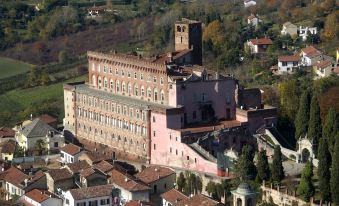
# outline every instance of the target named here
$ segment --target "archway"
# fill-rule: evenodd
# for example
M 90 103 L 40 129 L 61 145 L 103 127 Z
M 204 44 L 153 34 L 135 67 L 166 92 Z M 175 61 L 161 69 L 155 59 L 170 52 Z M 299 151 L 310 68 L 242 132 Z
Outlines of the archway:
M 237 204 L 235 205 L 239 206 L 242 206 L 242 199 L 241 198 L 237 198 Z
M 311 154 L 309 150 L 306 148 L 305 148 L 302 150 L 301 157 L 302 162 L 307 162 L 310 158 Z

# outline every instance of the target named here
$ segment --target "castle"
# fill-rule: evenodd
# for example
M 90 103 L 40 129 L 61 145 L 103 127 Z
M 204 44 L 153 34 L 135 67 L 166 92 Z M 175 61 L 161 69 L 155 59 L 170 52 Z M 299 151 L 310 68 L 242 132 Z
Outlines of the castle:
M 120 54 L 113 52 L 107 54 L 95 52 L 88 52 L 89 80 L 85 83 L 70 83 L 64 85 L 65 114 L 64 123 L 65 131 L 71 132 L 76 138 L 108 146 L 116 151 L 134 155 L 148 163 L 153 164 L 164 165 L 201 172 L 222 175 L 227 175 L 227 165 L 225 166 L 223 155 L 225 149 L 234 148 L 239 151 L 243 144 L 254 144 L 252 135 L 260 128 L 276 124 L 276 108 L 265 108 L 261 102 L 261 95 L 258 89 L 245 90 L 240 87 L 237 80 L 230 75 L 224 75 L 206 69 L 202 66 L 202 29 L 201 22 L 185 19 L 175 22 L 175 51 L 160 55 L 147 59 L 137 56 Z

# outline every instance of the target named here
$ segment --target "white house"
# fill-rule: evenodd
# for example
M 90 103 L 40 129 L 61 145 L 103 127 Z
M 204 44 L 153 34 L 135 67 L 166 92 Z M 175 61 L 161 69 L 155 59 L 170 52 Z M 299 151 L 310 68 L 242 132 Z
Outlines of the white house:
M 290 36 L 294 36 L 298 34 L 298 27 L 290 22 L 285 22 L 282 27 L 281 33 L 282 35 L 286 35 L 289 34 Z
M 15 136 L 17 143 L 18 141 L 18 145 L 26 150 L 34 149 L 37 142 L 39 141 L 43 141 L 45 145 L 45 148 L 49 150 L 58 149 L 64 146 L 64 136 L 59 132 L 49 125 L 38 118 L 36 118 L 31 122 L 26 125 L 19 127 L 17 132 Z
M 247 46 L 249 50 L 251 53 L 252 54 L 265 53 L 268 47 L 268 46 L 273 44 L 272 40 L 268 38 L 263 38 L 259 39 L 251 39 L 248 41 L 247 42 Z
M 309 34 L 317 34 L 317 27 L 307 27 L 303 28 L 301 25 L 299 28 L 299 37 L 301 37 L 303 41 L 306 41 Z
M 256 1 L 252 0 L 245 0 L 244 3 L 244 7 L 246 8 L 251 6 L 255 6 L 256 5 Z
M 247 21 L 248 25 L 251 25 L 256 27 L 259 23 L 260 22 L 262 21 L 257 17 L 259 16 L 252 14 L 249 16 L 248 15 Z
M 317 62 L 323 59 L 323 56 L 321 52 L 312 46 L 307 47 L 302 49 L 300 54 L 301 58 L 301 65 L 304 66 L 312 66 Z
M 321 78 L 330 76 L 330 75 L 334 73 L 334 70 L 336 66 L 335 62 L 329 59 L 325 59 L 327 60 L 322 60 L 315 63 L 313 67 L 314 72 L 317 76 Z
M 60 149 L 61 159 L 63 163 L 71 163 L 79 161 L 79 158 L 83 152 L 83 150 L 78 146 L 70 143 L 66 145 Z
M 278 74 L 291 73 L 295 72 L 296 69 L 300 67 L 300 57 L 297 55 L 291 55 L 287 56 L 279 56 L 278 59 Z
M 26 205 L 41 206 L 62 206 L 62 199 L 58 198 L 57 196 L 50 192 L 36 189 L 34 189 L 24 194 L 18 201 Z
M 169 206 L 174 205 L 180 202 L 180 201 L 189 199 L 189 197 L 188 197 L 182 193 L 175 189 L 172 189 L 168 191 L 162 194 L 161 193 L 162 202 L 162 206 Z
M 74 189 L 69 190 L 65 192 L 61 192 L 64 199 L 63 206 L 100 206 L 113 206 L 113 202 L 114 203 L 119 200 L 116 198 L 119 194 L 118 193 L 115 189 L 113 185 L 107 184 L 109 185 L 103 185 L 84 188 Z

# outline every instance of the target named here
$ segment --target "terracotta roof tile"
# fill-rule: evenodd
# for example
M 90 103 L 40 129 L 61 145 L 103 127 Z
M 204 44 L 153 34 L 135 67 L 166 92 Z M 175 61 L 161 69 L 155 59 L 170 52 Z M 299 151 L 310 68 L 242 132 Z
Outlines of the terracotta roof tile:
M 95 168 L 99 170 L 104 173 L 106 173 L 110 171 L 115 167 L 106 161 L 104 160 L 94 165 L 94 169 Z
M 70 143 L 70 144 L 65 145 L 62 149 L 61 147 L 61 151 L 62 151 L 68 154 L 73 156 L 79 153 L 80 151 L 81 153 L 81 148 L 78 146 Z
M 136 200 L 132 200 L 128 202 L 123 206 L 155 206 L 156 204 L 149 202 L 142 201 Z
M 174 206 L 217 206 L 222 205 L 222 204 L 208 197 L 201 194 L 199 194 L 187 199 L 183 200 L 175 204 L 172 205 Z
M 1 146 L 1 153 L 12 154 L 14 153 L 16 146 L 16 142 L 11 140 L 1 143 L 0 148 Z
M 57 119 L 47 114 L 44 114 L 40 116 L 39 119 L 47 124 L 53 123 L 58 121 L 57 120 Z
M 150 188 L 142 182 L 135 178 L 134 176 L 122 173 L 123 172 L 116 170 L 118 169 L 113 169 L 111 173 L 111 177 L 109 179 L 110 182 L 119 186 L 120 187 L 124 188 L 125 190 L 132 191 L 140 191 L 149 190 Z
M 313 57 L 315 57 L 321 55 L 321 52 L 312 46 L 308 46 L 310 47 L 303 48 L 302 51 L 304 54 L 305 52 L 305 55 L 312 58 Z
M 15 131 L 13 129 L 5 127 L 1 127 L 0 130 L 0 138 L 14 137 L 15 135 Z
M 91 168 L 87 168 L 85 169 L 80 172 L 80 176 L 86 178 L 91 175 L 97 172 L 95 169 Z
M 324 68 L 329 66 L 332 65 L 333 62 L 330 60 L 321 60 L 323 61 L 319 61 L 315 63 L 315 66 L 319 68 Z
M 171 169 L 166 167 L 155 166 L 152 166 L 148 167 L 143 170 L 135 175 L 137 178 L 144 182 L 148 184 L 163 178 L 176 173 L 175 172 L 175 171 Z
M 66 168 L 67 166 L 73 174 L 75 173 L 79 173 L 80 171 L 91 167 L 85 160 L 81 160 L 73 163 L 66 164 Z
M 263 38 L 259 39 L 250 39 L 250 42 L 254 45 L 269 45 L 273 44 L 272 40 L 268 38 Z
M 13 166 L 6 170 L 0 173 L 0 179 L 10 183 L 20 188 L 24 188 L 24 183 L 25 179 L 29 180 L 29 176 L 27 175 L 17 168 Z
M 300 57 L 297 55 L 289 55 L 287 56 L 280 56 L 278 57 L 278 61 L 283 62 L 296 62 L 300 61 Z
M 112 195 L 112 191 L 114 187 L 114 186 L 109 184 L 107 185 L 103 185 L 90 187 L 77 189 L 71 189 L 70 192 L 75 200 L 79 200 L 92 198 L 99 197 L 110 196 Z
M 59 169 L 52 169 L 48 171 L 49 174 L 55 182 L 64 180 L 69 179 L 73 177 L 72 173 L 66 168 L 63 168 Z
M 166 200 L 166 201 L 171 203 L 173 204 L 179 202 L 183 200 L 189 199 L 189 197 L 188 197 L 177 190 L 176 189 L 172 189 L 162 194 L 161 195 L 162 198 Z
M 113 157 L 110 157 L 106 155 L 102 154 L 98 152 L 87 152 L 86 154 L 88 157 L 93 163 L 94 164 L 99 162 L 103 160 L 108 160 L 112 158 Z
M 46 200 L 50 198 L 50 194 L 51 195 L 53 194 L 47 191 L 43 191 L 36 189 L 34 189 L 30 191 L 26 193 L 25 192 L 25 196 L 26 196 L 31 199 L 35 201 L 36 202 L 40 203 L 45 201 Z

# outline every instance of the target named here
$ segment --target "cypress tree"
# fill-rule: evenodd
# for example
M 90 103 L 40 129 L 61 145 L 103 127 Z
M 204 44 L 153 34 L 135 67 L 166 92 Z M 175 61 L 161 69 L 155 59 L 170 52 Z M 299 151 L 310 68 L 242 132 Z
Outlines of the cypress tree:
M 184 174 L 182 172 L 178 175 L 180 176 L 177 178 L 177 186 L 179 191 L 182 192 L 183 192 L 183 191 L 186 186 L 186 180 Z
M 322 200 L 326 202 L 330 200 L 330 173 L 331 157 L 328 148 L 328 144 L 326 139 L 325 138 L 321 138 L 319 142 L 318 153 L 318 158 L 319 162 L 318 166 L 319 190 L 320 195 Z
M 335 144 L 335 136 L 338 131 L 338 123 L 336 117 L 336 112 L 334 107 L 331 107 L 328 112 L 324 126 L 323 130 L 322 137 L 327 139 L 328 141 L 329 146 L 331 154 L 333 154 L 333 148 Z
M 266 154 L 266 150 L 262 150 L 258 153 L 257 160 L 257 179 L 260 183 L 261 182 L 264 180 L 266 181 L 270 179 L 270 173 L 268 161 Z
M 335 205 L 339 205 L 339 135 L 336 136 L 336 141 L 333 152 L 332 160 L 331 177 L 330 184 L 331 190 L 332 200 Z
M 279 183 L 283 180 L 284 176 L 284 169 L 282 163 L 282 155 L 280 146 L 276 146 L 274 150 L 273 160 L 272 165 L 272 171 L 271 169 L 272 175 L 272 180 Z
M 296 139 L 298 139 L 303 136 L 306 135 L 308 127 L 309 109 L 309 92 L 307 89 L 302 95 L 299 102 L 299 107 L 295 120 L 295 135 Z
M 310 117 L 308 126 L 308 131 L 307 135 L 309 139 L 313 140 L 313 144 L 315 145 L 314 150 L 317 151 L 317 146 L 320 138 L 322 134 L 321 120 L 320 115 L 320 110 L 318 100 L 316 96 L 314 94 L 311 100 L 310 113 Z
M 302 174 L 301 179 L 301 180 L 297 189 L 298 194 L 300 195 L 303 200 L 308 202 L 313 195 L 314 197 L 315 189 L 312 181 L 313 175 L 313 166 L 311 162 L 308 162 L 305 167 Z
M 239 176 L 240 177 L 244 179 L 248 179 L 253 180 L 256 176 L 256 169 L 255 165 L 253 161 L 254 156 L 252 150 L 250 146 L 246 145 L 242 148 L 242 153 L 237 162 L 236 167 L 236 172 Z

